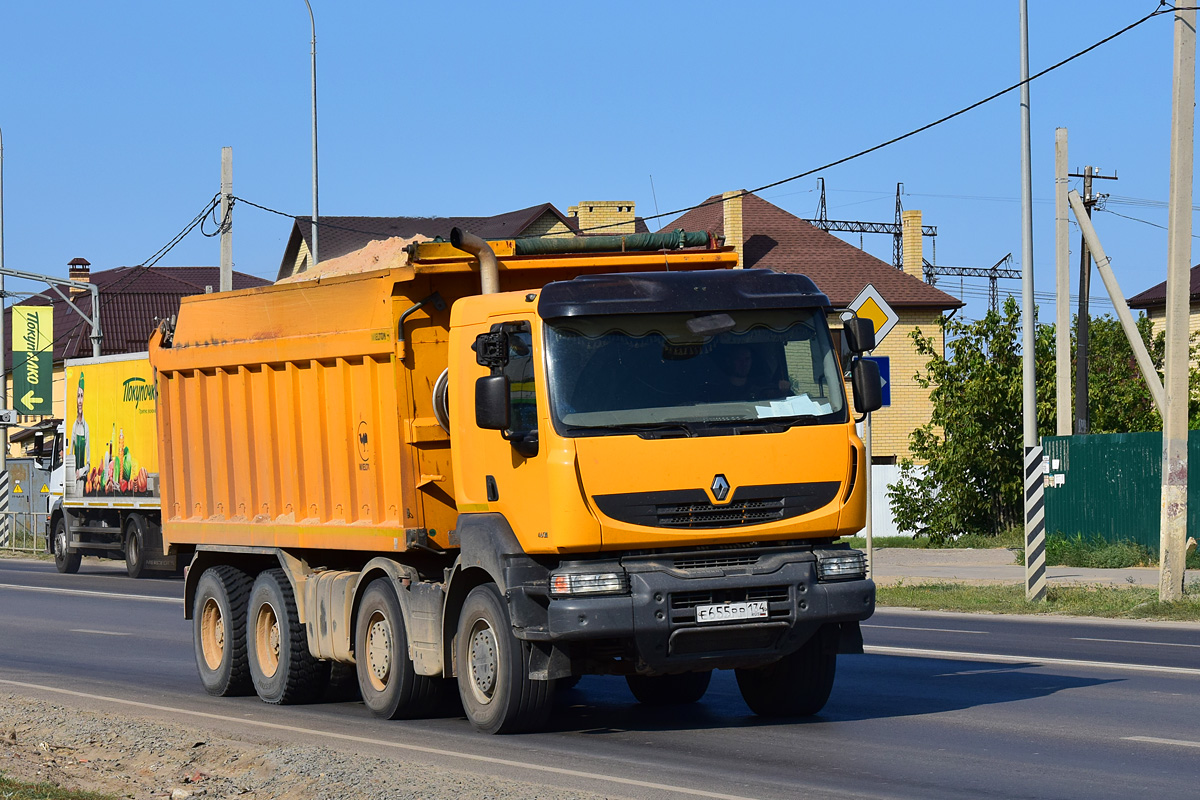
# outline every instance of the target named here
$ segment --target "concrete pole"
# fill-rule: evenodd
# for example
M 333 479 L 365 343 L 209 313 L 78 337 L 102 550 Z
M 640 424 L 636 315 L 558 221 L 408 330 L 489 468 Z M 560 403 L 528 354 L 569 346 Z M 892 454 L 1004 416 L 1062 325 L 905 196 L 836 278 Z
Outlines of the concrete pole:
M 1069 205 L 1067 196 L 1068 190 L 1068 130 L 1061 127 L 1055 130 L 1055 197 L 1056 221 L 1055 226 L 1056 262 L 1056 433 L 1060 436 L 1071 435 L 1071 375 L 1069 269 Z
M 1086 243 L 1095 258 L 1098 272 L 1104 283 L 1143 377 L 1151 393 L 1156 407 L 1165 419 L 1165 401 L 1164 390 L 1115 276 L 1112 271 L 1110 261 L 1106 254 L 1078 193 L 1072 190 L 1067 195 Z
M 93 357 L 98 359 L 101 355 L 102 334 L 100 320 L 100 300 L 99 287 L 94 283 L 90 283 L 88 287 L 92 298 L 92 331 Z
M 1026 596 L 1030 601 L 1046 599 L 1042 453 L 1037 434 L 1035 381 L 1035 327 L 1032 201 L 1029 71 L 1028 62 L 1028 0 L 1020 0 L 1021 135 L 1023 319 L 1022 357 L 1024 469 L 1023 473 L 1025 520 Z
M 8 373 L 5 346 L 7 333 L 2 325 L 4 302 L 6 298 L 4 286 L 4 224 L 3 201 L 3 144 L 2 131 L 0 131 L 0 408 L 7 409 L 7 385 Z M 9 443 L 7 427 L 0 426 L 0 512 L 8 511 L 9 503 L 7 457 Z M 8 533 L 7 522 L 0 529 L 4 534 Z
M 1174 601 L 1183 598 L 1186 553 L 1188 484 L 1189 275 L 1191 259 L 1195 94 L 1196 10 L 1177 10 L 1175 14 L 1172 107 L 1170 146 L 1171 170 L 1169 200 L 1166 318 L 1165 388 L 1166 410 L 1164 414 L 1160 532 L 1160 601 Z
M 318 158 L 317 135 L 317 84 L 315 20 L 309 0 L 304 0 L 309 11 L 312 30 L 311 54 L 312 120 L 312 202 L 313 206 L 312 219 L 312 241 L 311 266 L 316 266 L 319 260 L 318 251 L 318 221 L 319 217 L 318 194 Z
M 232 226 L 231 213 L 232 191 L 232 147 L 222 147 L 221 154 L 221 191 L 220 210 L 221 224 L 219 290 L 224 293 L 232 290 Z

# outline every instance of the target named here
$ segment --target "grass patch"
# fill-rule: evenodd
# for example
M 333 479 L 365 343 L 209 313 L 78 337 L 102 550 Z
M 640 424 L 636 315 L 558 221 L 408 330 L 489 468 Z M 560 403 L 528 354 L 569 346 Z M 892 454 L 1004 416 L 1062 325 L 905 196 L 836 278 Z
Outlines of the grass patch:
M 1023 585 L 990 585 L 980 586 L 951 583 L 926 583 L 909 585 L 902 582 L 895 585 L 877 587 L 878 605 L 976 613 L 1026 614 L 1054 614 L 1116 618 L 1188 621 L 1200 621 L 1200 584 L 1191 583 L 1183 600 L 1164 604 L 1158 600 L 1158 590 L 1153 588 L 1090 585 L 1082 586 L 1048 586 L 1046 602 L 1031 602 L 1026 600 Z
M 935 544 L 926 536 L 896 536 L 874 537 L 873 546 L 878 549 L 891 548 L 923 549 L 936 548 L 948 548 L 981 549 L 1004 548 L 1016 549 L 1022 547 L 1023 533 L 1020 527 L 1014 527 L 995 535 L 964 534 L 951 541 Z M 855 536 L 844 539 L 852 548 L 863 549 L 867 546 L 864 536 Z
M 1110 542 L 1098 535 L 1085 536 L 1079 533 L 1070 536 L 1059 533 L 1051 533 L 1046 536 L 1046 565 L 1051 566 L 1065 566 L 1081 568 L 1102 568 L 1117 569 L 1133 567 L 1158 567 L 1158 554 L 1140 543 L 1129 540 Z M 1200 569 L 1200 552 L 1193 550 L 1187 554 L 1186 569 Z M 1017 563 L 1024 565 L 1024 548 L 1019 542 L 1016 547 Z
M 47 783 L 30 784 L 11 780 L 0 774 L 0 797 L 4 800 L 116 800 L 114 796 L 66 789 Z

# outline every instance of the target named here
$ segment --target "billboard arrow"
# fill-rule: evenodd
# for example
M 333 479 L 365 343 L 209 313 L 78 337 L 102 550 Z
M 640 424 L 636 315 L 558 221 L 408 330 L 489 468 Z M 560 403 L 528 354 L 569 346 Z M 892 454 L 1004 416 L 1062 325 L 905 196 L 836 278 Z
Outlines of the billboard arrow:
M 42 399 L 33 395 L 32 388 L 21 397 L 21 403 L 28 409 L 32 409 L 35 405 L 41 403 Z

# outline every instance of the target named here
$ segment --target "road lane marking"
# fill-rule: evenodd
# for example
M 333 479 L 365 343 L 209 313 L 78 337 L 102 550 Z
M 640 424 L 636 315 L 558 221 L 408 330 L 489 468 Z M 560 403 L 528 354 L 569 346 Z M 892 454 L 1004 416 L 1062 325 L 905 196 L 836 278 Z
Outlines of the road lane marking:
M 1115 643 L 1164 646 L 1200 648 L 1200 644 L 1142 641 L 1104 638 L 1082 637 L 1072 637 L 1073 640 L 1080 641 L 1087 641 Z
M 997 654 L 949 651 L 882 646 L 865 646 L 864 653 L 871 654 L 961 660 L 974 660 L 1000 663 L 1023 664 L 1031 666 L 1046 665 L 1068 666 L 1175 674 L 1200 677 L 1200 669 L 1192 668 L 1134 664 L 1118 662 L 1108 662 L 1032 656 L 1014 656 Z
M 57 594 L 126 599 L 153 602 L 183 604 L 182 598 L 174 598 L 83 590 L 48 587 L 37 587 L 0 583 L 0 590 L 6 589 Z
M 1121 737 L 1126 741 L 1132 741 L 1156 744 L 1162 744 L 1194 748 L 1200 748 L 1200 742 L 1144 736 Z
M 116 636 L 128 636 L 132 634 L 126 632 L 109 631 L 85 629 L 70 629 L 70 632 L 75 632 L 79 633 L 103 635 Z
M 862 623 L 862 627 L 867 628 L 877 628 L 903 630 L 926 631 L 953 633 L 987 635 L 987 631 L 952 629 L 925 627 L 890 625 L 872 624 Z
M 375 745 L 446 758 L 447 750 L 440 748 L 423 746 L 294 726 L 183 709 L 19 681 L 0 679 L 0 684 L 107 702 L 132 707 L 164 712 L 173 717 L 181 714 L 215 721 L 227 726 L 232 722 L 268 729 L 324 737 L 350 742 Z M 678 786 L 569 769 L 456 751 L 454 758 L 596 781 L 601 781 L 646 789 L 652 789 L 717 800 L 755 800 L 744 796 L 731 795 Z

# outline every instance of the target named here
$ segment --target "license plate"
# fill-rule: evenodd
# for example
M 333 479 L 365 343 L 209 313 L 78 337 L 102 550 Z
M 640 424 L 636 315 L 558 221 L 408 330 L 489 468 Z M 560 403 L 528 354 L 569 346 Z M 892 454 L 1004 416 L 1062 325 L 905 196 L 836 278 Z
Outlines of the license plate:
M 769 616 L 768 603 L 764 601 L 750 601 L 747 602 L 700 606 L 696 608 L 696 618 L 699 623 L 765 618 Z

